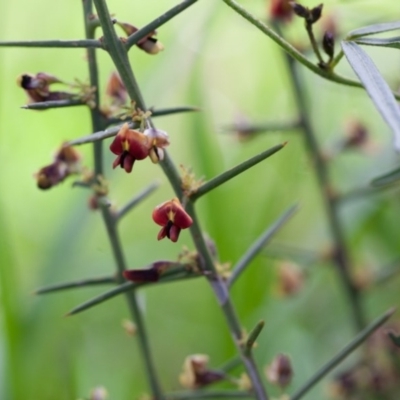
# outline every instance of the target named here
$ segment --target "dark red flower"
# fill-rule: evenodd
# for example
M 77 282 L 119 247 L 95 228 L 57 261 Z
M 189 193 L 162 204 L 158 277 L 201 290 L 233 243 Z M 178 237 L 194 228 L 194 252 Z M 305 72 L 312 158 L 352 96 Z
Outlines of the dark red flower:
M 163 227 L 158 234 L 157 239 L 160 240 L 167 237 L 173 242 L 177 242 L 181 229 L 185 229 L 190 227 L 192 225 L 193 221 L 189 214 L 185 211 L 177 197 L 171 200 L 163 203 L 155 208 L 152 215 L 154 222 Z
M 145 159 L 149 154 L 151 147 L 151 143 L 148 137 L 141 132 L 129 128 L 128 123 L 125 123 L 121 128 L 114 140 L 109 147 L 111 151 L 118 156 L 113 163 L 113 168 L 119 166 L 129 173 L 131 172 L 135 161 Z

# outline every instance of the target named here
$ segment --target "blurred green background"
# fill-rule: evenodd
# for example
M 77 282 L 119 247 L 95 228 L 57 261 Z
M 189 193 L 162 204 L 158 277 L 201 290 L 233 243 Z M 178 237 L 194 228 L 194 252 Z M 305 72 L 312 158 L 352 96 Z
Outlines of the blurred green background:
M 48 72 L 69 81 L 88 78 L 84 49 L 26 49 L 0 48 L 0 398 L 7 400 L 71 400 L 88 395 L 93 386 L 106 386 L 110 399 L 131 400 L 148 391 L 135 339 L 129 338 L 120 323 L 130 316 L 122 296 L 72 318 L 62 316 L 72 308 L 106 289 L 99 288 L 81 289 L 39 297 L 31 295 L 34 289 L 48 284 L 110 274 L 115 269 L 100 215 L 87 209 L 88 191 L 70 186 L 71 180 L 47 192 L 38 191 L 32 174 L 49 163 L 60 142 L 90 133 L 89 113 L 82 107 L 35 112 L 21 109 L 27 98 L 14 82 L 19 73 Z M 190 104 L 201 107 L 202 113 L 157 118 L 157 126 L 169 132 L 171 140 L 170 152 L 177 165 L 192 166 L 197 176 L 208 179 L 267 148 L 288 140 L 287 148 L 198 202 L 203 229 L 216 241 L 221 261 L 235 263 L 256 237 L 288 207 L 298 201 L 302 208 L 285 227 L 275 241 L 318 252 L 331 244 L 312 167 L 305 153 L 302 139 L 297 132 L 275 132 L 241 143 L 221 129 L 243 114 L 252 122 L 283 121 L 296 116 L 284 60 L 277 46 L 218 0 L 202 0 L 158 30 L 158 35 L 166 50 L 154 57 L 132 48 L 131 60 L 148 106 L 160 108 Z M 291 387 L 296 388 L 353 337 L 347 305 L 332 266 L 322 263 L 306 265 L 310 273 L 303 291 L 290 299 L 276 296 L 276 261 L 265 254 L 257 258 L 233 289 L 233 297 L 244 327 L 249 331 L 261 318 L 267 322 L 254 356 L 261 367 L 269 363 L 278 352 L 290 354 L 296 374 Z M 185 356 L 195 353 L 209 353 L 213 367 L 225 361 L 235 353 L 221 313 L 206 282 L 194 280 L 142 290 L 139 297 L 150 334 L 150 340 L 163 385 L 170 390 L 179 388 L 178 377 Z M 340 191 L 367 186 L 371 179 L 397 165 L 390 132 L 363 91 L 332 84 L 302 69 L 310 109 L 320 143 L 328 148 L 342 135 L 346 118 L 358 118 L 369 127 L 374 151 L 342 154 L 331 165 L 332 176 Z M 178 244 L 156 241 L 158 227 L 150 220 L 153 207 L 173 196 L 160 168 L 147 160 L 136 165 L 131 175 L 110 168 L 113 159 L 104 144 L 112 201 L 119 207 L 153 180 L 161 180 L 161 188 L 126 217 L 120 226 L 126 257 L 131 268 L 143 267 L 158 259 L 176 259 L 184 244 L 193 249 L 188 233 L 184 231 Z M 386 192 L 344 204 L 342 214 L 354 263 L 361 269 L 379 271 L 398 256 L 399 212 L 398 190 Z M 73 39 L 83 37 L 82 2 L 26 1 L 0 2 L 0 40 L 51 39 Z M 325 1 L 324 13 L 336 16 L 341 33 L 375 21 L 389 21 L 400 15 L 400 2 L 386 1 Z M 120 19 L 141 27 L 177 3 L 171 0 L 109 0 L 109 9 Z M 365 293 L 366 309 L 371 319 L 398 302 L 398 279 Z M 368 50 L 393 88 L 398 88 L 400 59 L 397 50 Z M 267 18 L 268 1 L 248 0 L 241 3 L 261 18 Z M 301 20 L 294 20 L 288 34 L 294 41 L 307 43 Z M 102 87 L 113 69 L 106 52 L 99 52 Z M 321 383 L 306 399 L 326 398 L 326 387 Z M 88 166 L 92 165 L 91 145 L 79 148 Z M 344 60 L 339 69 L 348 76 L 353 74 Z

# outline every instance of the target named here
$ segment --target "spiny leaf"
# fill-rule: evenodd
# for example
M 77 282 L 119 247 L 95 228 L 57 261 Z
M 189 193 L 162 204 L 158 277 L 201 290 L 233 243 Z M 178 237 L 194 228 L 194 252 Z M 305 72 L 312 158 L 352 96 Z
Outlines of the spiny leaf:
M 394 135 L 394 146 L 396 150 L 400 150 L 400 111 L 399 106 L 394 97 L 389 87 L 368 55 L 354 42 L 342 42 L 342 48 L 351 66 L 360 79 L 379 112 L 393 131 Z

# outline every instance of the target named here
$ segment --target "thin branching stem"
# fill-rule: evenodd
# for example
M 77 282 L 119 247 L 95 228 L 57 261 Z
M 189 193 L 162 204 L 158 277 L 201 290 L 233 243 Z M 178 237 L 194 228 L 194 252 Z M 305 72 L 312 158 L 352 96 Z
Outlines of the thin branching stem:
M 89 39 L 83 40 L 77 39 L 79 40 L 44 40 L 22 41 L 14 41 L 0 42 L 0 47 L 15 47 L 38 48 L 99 48 L 103 48 L 103 44 L 98 40 L 94 39 Z
M 25 105 L 21 107 L 22 109 L 35 110 L 43 110 L 57 108 L 61 108 L 77 106 L 85 105 L 87 104 L 83 101 L 79 99 L 75 100 L 59 100 L 42 102 L 36 103 L 32 103 Z
M 282 48 L 285 52 L 314 73 L 330 81 L 349 86 L 361 88 L 364 88 L 360 82 L 352 80 L 335 73 L 330 69 L 323 69 L 312 62 L 272 29 L 264 23 L 255 17 L 234 0 L 222 0 L 230 7 L 269 37 Z M 393 93 L 396 99 L 400 101 L 400 95 L 396 93 Z
M 350 260 L 345 239 L 342 223 L 340 219 L 337 199 L 332 193 L 332 186 L 327 163 L 324 158 L 311 122 L 309 112 L 307 108 L 307 101 L 301 81 L 299 69 L 294 60 L 288 53 L 284 53 L 292 84 L 294 97 L 298 110 L 303 132 L 304 142 L 314 167 L 324 204 L 328 220 L 329 227 L 334 243 L 334 255 L 333 260 L 336 265 L 340 280 L 349 299 L 349 303 L 352 311 L 352 321 L 357 331 L 361 330 L 366 324 L 366 319 L 361 299 L 361 294 L 357 287 L 352 280 Z M 279 32 L 279 25 L 276 24 L 275 29 Z
M 272 226 L 267 228 L 241 258 L 232 269 L 233 271 L 226 285 L 230 288 L 236 281 L 245 269 L 251 262 L 254 258 L 275 235 L 280 229 L 289 219 L 297 210 L 298 206 L 293 206 L 282 215 Z
M 225 283 L 218 276 L 212 257 L 206 244 L 196 216 L 193 203 L 190 200 L 187 205 L 187 211 L 192 217 L 194 222 L 190 228 L 190 231 L 197 250 L 202 260 L 202 270 L 208 274 L 210 283 L 217 297 L 228 324 L 234 342 L 241 356 L 245 367 L 253 386 L 257 399 L 262 400 L 267 400 L 268 398 L 259 373 L 252 356 L 245 355 L 244 348 L 241 344 L 242 332 L 240 324 L 231 300 Z M 98 16 L 101 23 L 108 51 L 118 71 L 131 99 L 135 101 L 138 107 L 143 110 L 147 110 L 147 108 L 130 65 L 126 49 L 116 34 L 106 4 L 104 0 L 94 0 L 96 7 Z M 181 199 L 183 198 L 183 192 L 181 186 L 181 179 L 175 166 L 167 152 L 165 152 L 164 159 L 160 164 L 176 195 Z M 151 119 L 149 122 L 152 125 Z
M 126 293 L 126 297 L 129 309 L 137 327 L 139 346 L 144 362 L 147 374 L 146 375 L 153 395 L 155 399 L 160 400 L 164 398 L 158 378 L 149 345 L 148 338 L 141 312 L 134 292 L 131 291 Z M 108 207 L 101 207 L 102 215 L 116 264 L 118 273 L 118 280 L 121 284 L 124 280 L 122 276 L 126 266 L 116 225 L 116 220 Z M 96 88 L 95 95 L 95 101 L 96 107 L 91 110 L 92 125 L 93 133 L 104 129 L 104 120 L 99 109 L 99 84 L 95 49 L 90 48 L 87 50 L 88 54 L 90 81 L 91 86 Z M 107 43 L 110 41 L 110 25 L 113 33 L 115 34 L 109 14 L 104 2 L 97 1 L 96 5 L 99 15 L 102 6 L 105 11 L 102 18 L 99 17 Z M 91 40 L 94 36 L 95 27 L 90 24 L 90 18 L 93 14 L 93 5 L 92 0 L 83 0 L 86 37 Z M 94 142 L 95 176 L 103 175 L 103 162 L 101 142 Z M 118 51 L 117 47 L 113 48 Z
M 51 285 L 41 288 L 37 289 L 33 294 L 39 295 L 57 292 L 69 289 L 82 288 L 97 286 L 104 285 L 113 284 L 117 283 L 115 276 L 105 276 L 107 277 L 90 278 L 77 281 L 63 283 Z
M 386 322 L 392 315 L 395 311 L 395 309 L 390 309 L 384 314 L 368 326 L 362 331 L 346 346 L 336 355 L 319 370 L 299 389 L 290 397 L 290 400 L 299 400 L 307 393 L 324 377 L 347 357 L 369 337 L 374 332 Z
M 116 217 L 117 221 L 121 220 L 125 215 L 144 200 L 160 186 L 160 182 L 154 182 L 148 186 L 135 196 L 117 212 Z
M 126 49 L 128 50 L 142 39 L 167 22 L 171 19 L 185 10 L 193 4 L 199 0 L 185 0 L 180 3 L 169 10 L 133 34 L 128 37 L 125 44 Z

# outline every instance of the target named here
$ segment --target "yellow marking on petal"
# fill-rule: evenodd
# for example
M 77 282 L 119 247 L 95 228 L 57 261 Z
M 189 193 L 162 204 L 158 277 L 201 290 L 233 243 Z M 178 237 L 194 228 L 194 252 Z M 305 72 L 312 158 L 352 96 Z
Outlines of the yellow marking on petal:
M 176 213 L 171 210 L 169 211 L 168 211 L 167 215 L 169 220 L 172 222 L 174 222 L 174 218 Z
M 128 140 L 124 140 L 123 142 L 122 140 L 122 147 L 124 151 L 128 151 L 129 149 L 129 144 Z

